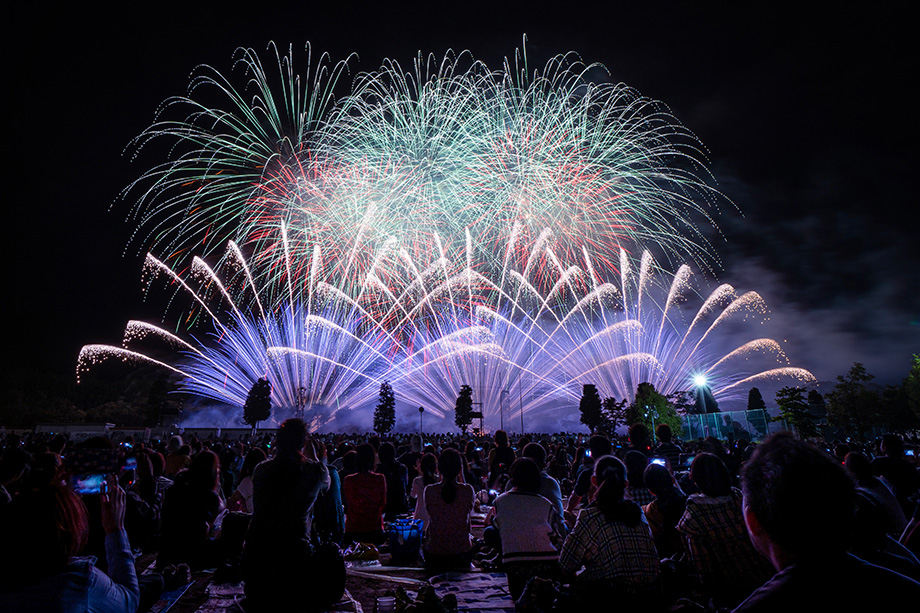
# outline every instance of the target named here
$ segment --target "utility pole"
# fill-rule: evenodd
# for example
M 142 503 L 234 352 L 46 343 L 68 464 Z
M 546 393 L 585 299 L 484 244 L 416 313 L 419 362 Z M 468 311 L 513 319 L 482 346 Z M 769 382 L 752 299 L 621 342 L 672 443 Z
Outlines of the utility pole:
M 307 396 L 307 392 L 306 388 L 302 387 L 298 387 L 297 391 L 296 406 L 296 417 L 303 420 Z

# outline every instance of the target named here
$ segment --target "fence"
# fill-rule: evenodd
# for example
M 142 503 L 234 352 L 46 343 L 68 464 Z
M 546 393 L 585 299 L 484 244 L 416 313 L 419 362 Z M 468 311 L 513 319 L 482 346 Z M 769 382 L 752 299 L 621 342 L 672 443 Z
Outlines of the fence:
M 776 431 L 788 429 L 786 421 L 772 422 L 767 410 L 750 410 L 727 412 L 686 415 L 682 417 L 683 428 L 682 433 L 683 440 L 693 440 L 713 436 L 720 439 L 745 439 L 749 441 L 759 441 Z

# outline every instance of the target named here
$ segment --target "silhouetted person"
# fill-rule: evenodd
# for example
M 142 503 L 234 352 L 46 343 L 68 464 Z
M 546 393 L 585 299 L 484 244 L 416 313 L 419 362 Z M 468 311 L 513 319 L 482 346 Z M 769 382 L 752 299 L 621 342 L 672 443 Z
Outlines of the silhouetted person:
M 309 610 L 319 604 L 311 599 L 311 570 L 311 552 L 309 540 L 313 506 L 319 493 L 329 487 L 330 479 L 326 466 L 316 459 L 313 442 L 307 439 L 306 425 L 299 419 L 288 419 L 283 422 L 278 432 L 276 457 L 258 464 L 253 474 L 253 515 L 246 538 L 243 561 L 247 611 L 290 611 Z M 309 444 L 308 453 L 303 453 Z
M 841 464 L 824 452 L 793 438 L 789 433 L 778 433 L 760 444 L 742 470 L 745 521 L 754 546 L 770 560 L 778 573 L 736 608 L 735 612 L 780 611 L 832 611 L 836 612 L 897 611 L 914 606 L 920 599 L 920 584 L 899 574 L 868 563 L 848 553 L 854 521 L 856 489 Z

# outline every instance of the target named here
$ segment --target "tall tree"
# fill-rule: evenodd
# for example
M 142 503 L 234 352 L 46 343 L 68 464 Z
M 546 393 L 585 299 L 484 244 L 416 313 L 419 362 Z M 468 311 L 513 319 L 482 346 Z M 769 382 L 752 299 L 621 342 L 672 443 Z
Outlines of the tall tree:
M 920 418 L 920 355 L 914 354 L 912 357 L 912 364 L 909 372 L 903 383 L 904 392 L 906 393 L 909 408 Z
M 374 431 L 383 435 L 387 434 L 395 426 L 395 396 L 393 390 L 388 381 L 384 381 L 380 387 L 379 397 L 374 414 Z
M 879 399 L 876 393 L 867 388 L 867 384 L 875 377 L 868 373 L 863 364 L 856 362 L 846 375 L 837 377 L 838 382 L 830 393 L 826 397 L 829 421 L 834 425 L 862 437 L 878 421 L 877 407 Z
M 674 432 L 680 432 L 682 428 L 682 422 L 669 399 L 656 390 L 653 384 L 644 381 L 638 385 L 634 401 L 626 408 L 626 424 L 643 423 L 653 432 L 657 424 L 664 423 L 670 426 Z
M 468 385 L 462 385 L 455 406 L 455 423 L 465 435 L 467 429 L 473 421 L 472 412 L 472 388 Z
M 766 410 L 766 404 L 759 389 L 753 386 L 749 392 L 747 408 L 748 411 Z
M 815 389 L 813 389 L 808 392 L 807 401 L 810 413 L 816 420 L 826 418 L 827 410 L 826 402 L 821 394 Z
M 267 378 L 260 378 L 253 385 L 249 392 L 244 406 L 243 417 L 244 422 L 252 427 L 254 433 L 259 422 L 266 420 L 270 417 L 271 409 L 271 385 Z
M 668 401 L 674 409 L 678 416 L 683 416 L 693 414 L 695 409 L 695 400 L 691 391 L 678 391 L 666 396 Z
M 581 415 L 580 421 L 587 426 L 592 433 L 603 423 L 602 404 L 597 388 L 594 384 L 583 384 L 583 393 L 580 401 L 579 408 Z
M 777 391 L 776 400 L 780 412 L 778 416 L 772 418 L 772 422 L 784 420 L 793 427 L 801 438 L 810 438 L 817 435 L 817 428 L 814 420 L 809 413 L 809 408 L 805 398 L 805 390 L 800 387 L 787 386 Z
M 720 412 L 719 406 L 712 393 L 711 389 L 708 385 L 704 384 L 696 387 L 695 406 L 695 412 L 701 414 Z
M 626 419 L 626 411 L 628 403 L 627 398 L 619 401 L 612 397 L 603 400 L 601 409 L 602 419 L 601 424 L 597 427 L 609 436 L 614 435 L 618 426 L 623 425 L 628 425 Z
M 888 430 L 899 432 L 904 431 L 910 431 L 920 429 L 920 417 L 910 409 L 909 396 L 904 386 L 897 386 L 887 385 L 880 396 L 880 420 Z

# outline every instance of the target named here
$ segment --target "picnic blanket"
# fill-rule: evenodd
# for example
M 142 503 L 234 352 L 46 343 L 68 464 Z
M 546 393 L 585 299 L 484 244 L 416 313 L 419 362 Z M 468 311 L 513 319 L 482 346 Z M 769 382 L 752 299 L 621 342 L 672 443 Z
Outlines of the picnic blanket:
M 196 613 L 241 613 L 242 609 L 239 603 L 244 599 L 243 583 L 234 583 L 222 584 L 210 583 L 207 588 L 207 600 L 198 608 Z M 362 607 L 346 590 L 342 600 L 328 611 L 332 612 L 353 613 L 363 613 Z
M 485 573 L 481 572 L 473 573 L 464 573 L 450 572 L 430 578 L 430 583 L 435 589 L 439 597 L 443 597 L 448 594 L 453 594 L 457 597 L 459 611 L 469 613 L 483 612 L 514 611 L 515 607 L 508 590 L 506 573 Z

